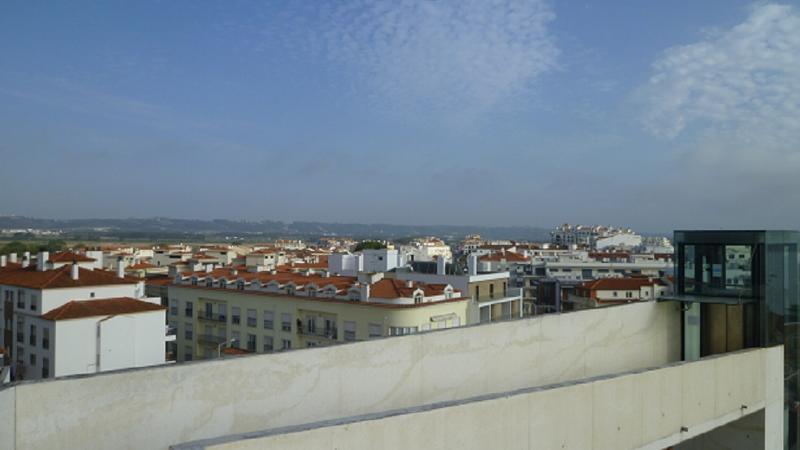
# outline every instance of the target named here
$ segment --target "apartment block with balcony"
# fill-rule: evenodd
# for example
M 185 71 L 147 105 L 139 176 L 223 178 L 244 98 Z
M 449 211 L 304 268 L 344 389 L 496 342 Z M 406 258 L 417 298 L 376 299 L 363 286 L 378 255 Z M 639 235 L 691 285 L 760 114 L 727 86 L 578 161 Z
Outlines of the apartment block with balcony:
M 450 285 L 385 278 L 383 273 L 361 274 L 357 277 L 319 275 L 313 272 L 271 271 L 252 272 L 230 268 L 219 268 L 215 270 L 180 274 L 168 288 L 169 306 L 168 323 L 178 331 L 174 349 L 179 361 L 218 357 L 224 348 L 231 346 L 254 353 L 264 353 L 311 347 L 461 326 L 468 323 L 473 303 Z

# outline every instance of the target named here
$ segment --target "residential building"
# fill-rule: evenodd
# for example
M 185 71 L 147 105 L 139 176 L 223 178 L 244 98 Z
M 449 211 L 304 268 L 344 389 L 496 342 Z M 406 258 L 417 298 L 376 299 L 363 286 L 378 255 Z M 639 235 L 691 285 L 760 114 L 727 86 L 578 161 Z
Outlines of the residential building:
M 14 379 L 37 379 L 165 363 L 165 342 L 171 340 L 165 328 L 165 309 L 158 300 L 144 297 L 144 287 L 141 280 L 125 277 L 122 265 L 117 273 L 81 267 L 80 262 L 65 265 L 60 261 L 62 255 L 57 255 L 56 261 L 51 261 L 48 252 L 39 252 L 36 266 L 13 263 L 17 255 L 0 255 L 0 293 L 3 322 L 0 330 L 3 340 L 2 346 L 8 348 Z
M 574 292 L 570 292 L 563 306 L 563 310 L 572 310 L 612 305 L 640 301 L 647 301 L 661 298 L 672 293 L 671 283 L 667 280 L 648 277 L 627 277 L 625 278 L 601 278 L 583 283 L 575 287 Z
M 642 240 L 641 236 L 635 233 L 631 229 L 625 228 L 619 228 L 596 225 L 581 225 L 573 226 L 569 224 L 564 224 L 554 228 L 551 232 L 551 242 L 554 244 L 568 246 L 572 245 L 594 249 L 603 249 L 613 247 L 621 247 L 630 248 L 635 247 L 641 244 Z
M 373 273 L 390 271 L 405 266 L 406 262 L 402 253 L 395 249 L 383 248 L 385 249 L 365 249 L 353 254 L 349 253 L 337 253 L 331 254 L 328 258 L 330 273 L 345 276 L 354 276 L 361 272 Z
M 440 239 L 433 237 L 421 238 L 412 240 L 408 245 L 401 246 L 400 250 L 407 262 L 419 261 L 420 262 L 426 262 L 435 261 L 435 258 L 442 257 L 448 260 L 452 260 L 452 252 L 450 246 Z
M 233 342 L 233 346 L 258 353 L 328 345 L 339 342 L 362 340 L 460 326 L 468 323 L 470 301 L 451 285 L 384 278 L 381 272 L 370 274 L 363 273 L 356 277 L 320 275 L 309 272 L 302 274 L 289 271 L 270 271 L 252 272 L 235 268 L 220 268 L 207 271 L 182 273 L 176 276 L 174 284 L 168 285 L 169 325 L 177 330 L 177 339 L 172 350 L 176 352 L 180 361 L 218 357 L 221 348 Z

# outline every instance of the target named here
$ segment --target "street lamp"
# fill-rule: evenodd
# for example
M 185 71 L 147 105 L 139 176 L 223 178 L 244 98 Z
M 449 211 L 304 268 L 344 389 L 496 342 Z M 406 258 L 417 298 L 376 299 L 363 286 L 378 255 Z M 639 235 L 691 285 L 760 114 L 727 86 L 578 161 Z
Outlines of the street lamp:
M 221 357 L 221 350 L 224 346 L 231 345 L 232 345 L 237 342 L 237 339 L 233 338 L 228 341 L 223 342 L 218 345 L 218 358 Z

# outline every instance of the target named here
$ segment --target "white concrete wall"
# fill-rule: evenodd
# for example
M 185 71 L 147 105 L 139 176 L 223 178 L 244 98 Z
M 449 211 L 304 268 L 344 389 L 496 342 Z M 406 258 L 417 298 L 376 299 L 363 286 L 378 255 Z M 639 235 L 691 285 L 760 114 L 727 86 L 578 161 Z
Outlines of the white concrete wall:
M 53 377 L 77 374 L 95 373 L 96 369 L 96 318 L 82 319 L 55 321 L 54 347 L 55 353 L 53 362 L 54 366 Z
M 116 316 L 101 322 L 102 317 L 55 321 L 56 336 L 51 343 L 55 351 L 53 360 L 55 371 L 53 376 L 60 377 L 69 375 L 93 373 L 97 372 L 97 325 L 101 325 L 100 356 L 100 372 L 124 368 L 148 366 L 165 363 L 165 311 L 161 310 L 126 315 Z
M 175 446 L 176 450 L 185 448 L 214 450 L 373 449 L 457 449 L 461 450 L 504 449 L 663 449 L 749 415 L 757 415 L 768 403 L 766 375 L 771 354 L 782 354 L 782 346 L 768 349 L 754 349 L 704 360 L 607 378 L 521 391 L 463 402 L 455 402 L 379 415 L 345 419 L 338 423 L 310 424 L 283 430 L 270 430 L 244 440 L 239 436 Z M 739 448 L 764 448 L 765 441 L 760 440 Z M 764 430 L 763 416 L 759 427 Z
M 648 302 L 549 316 L 298 351 L 167 366 L 16 385 L 16 436 L 18 449 L 49 448 L 159 449 L 186 441 L 408 407 L 658 365 L 679 359 L 680 319 L 677 305 Z M 10 437 L 0 436 L 1 449 Z
M 144 296 L 144 292 L 143 283 L 97 286 L 92 286 L 72 288 L 47 289 L 42 292 L 42 314 L 59 307 L 73 300 L 85 300 L 109 298 L 124 297 L 140 298 Z

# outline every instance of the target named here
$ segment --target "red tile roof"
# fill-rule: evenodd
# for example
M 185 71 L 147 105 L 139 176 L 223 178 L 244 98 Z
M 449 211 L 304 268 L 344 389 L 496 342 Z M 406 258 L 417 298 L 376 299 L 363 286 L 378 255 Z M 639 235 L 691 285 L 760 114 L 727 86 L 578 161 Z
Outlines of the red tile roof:
M 71 251 L 62 251 L 50 254 L 49 259 L 50 262 L 62 263 L 81 262 L 94 262 L 97 260 L 80 253 L 76 253 Z
M 425 296 L 442 295 L 446 286 L 445 284 L 429 284 L 412 282 L 410 288 L 405 281 L 394 279 L 383 279 L 370 285 L 370 297 L 391 299 L 398 298 L 409 298 L 413 296 L 414 292 L 418 289 L 422 289 Z
M 521 254 L 514 252 L 498 252 L 490 255 L 486 255 L 479 258 L 480 261 L 487 261 L 500 262 L 504 260 L 508 262 L 528 262 L 530 259 Z
M 579 286 L 581 289 L 596 290 L 638 290 L 642 287 L 646 286 L 661 285 L 666 285 L 661 279 L 655 279 L 640 277 L 635 278 L 602 278 L 587 282 Z
M 163 310 L 167 309 L 164 306 L 127 297 L 119 297 L 121 298 L 98 299 L 79 301 L 71 301 L 42 315 L 42 319 L 55 321 L 100 316 L 118 315 Z
M 0 271 L 0 284 L 38 289 L 51 288 L 63 288 L 102 285 L 129 284 L 136 283 L 140 280 L 133 278 L 120 278 L 113 272 L 102 270 L 91 270 L 80 268 L 78 280 L 72 280 L 71 275 L 71 265 L 66 265 L 57 269 L 44 271 L 37 271 L 35 266 L 30 266 L 26 268 L 18 268 L 9 270 L 8 266 Z
M 141 263 L 134 264 L 126 268 L 126 270 L 130 269 L 131 270 L 139 270 L 152 268 L 156 268 L 158 267 L 154 265 L 149 263 L 143 262 L 139 262 Z

